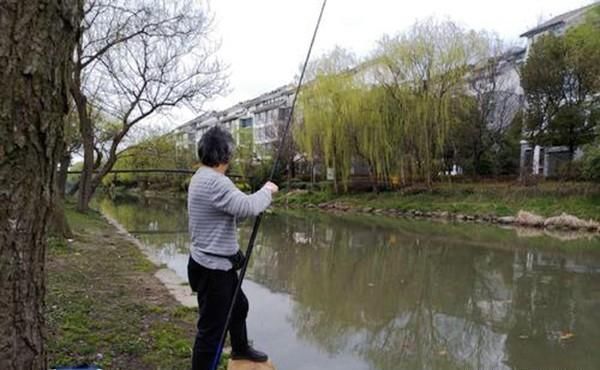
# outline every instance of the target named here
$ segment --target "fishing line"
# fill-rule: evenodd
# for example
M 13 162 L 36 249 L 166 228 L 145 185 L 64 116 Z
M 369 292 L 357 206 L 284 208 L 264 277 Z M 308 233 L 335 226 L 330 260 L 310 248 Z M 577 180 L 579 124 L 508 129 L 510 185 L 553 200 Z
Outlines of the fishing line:
M 286 142 L 289 130 L 291 125 L 296 104 L 300 91 L 307 67 L 322 18 L 326 6 L 327 0 L 323 0 L 319 15 L 312 37 L 295 92 L 292 104 L 282 136 L 274 163 L 268 181 L 272 181 L 280 161 Z M 232 315 L 234 306 L 240 291 L 241 287 L 252 253 L 259 227 L 263 216 L 262 212 L 256 217 L 246 251 L 246 259 L 239 274 L 238 283 L 234 292 L 218 347 L 211 369 L 216 370 L 221 357 L 224 344 L 227 332 Z

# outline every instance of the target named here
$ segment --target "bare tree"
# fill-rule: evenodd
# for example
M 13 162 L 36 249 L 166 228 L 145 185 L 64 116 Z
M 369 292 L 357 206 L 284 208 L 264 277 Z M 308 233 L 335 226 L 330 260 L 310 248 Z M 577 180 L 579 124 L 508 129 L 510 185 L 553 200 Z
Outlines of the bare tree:
M 0 75 L 4 85 L 0 93 L 0 369 L 48 369 L 44 342 L 44 298 L 46 285 L 45 266 L 48 221 L 50 217 L 57 164 L 63 145 L 63 119 L 68 109 L 68 91 L 65 83 L 68 79 L 71 55 L 76 44 L 76 29 L 82 14 L 80 0 L 44 1 L 14 1 L 0 0 Z
M 516 114 L 522 108 L 522 96 L 518 73 L 519 59 L 524 51 L 520 48 L 507 48 L 501 40 L 495 34 L 481 34 L 479 44 L 481 49 L 482 59 L 473 68 L 467 77 L 468 85 L 467 93 L 473 98 L 471 106 L 457 134 L 458 145 L 461 159 L 467 159 L 476 175 L 485 174 L 484 156 L 494 157 L 494 151 L 503 145 L 504 137 Z
M 68 224 L 64 209 L 64 201 L 66 193 L 66 186 L 68 178 L 68 170 L 74 153 L 78 152 L 81 146 L 80 136 L 78 130 L 78 124 L 75 110 L 72 104 L 64 121 L 64 142 L 63 149 L 59 157 L 57 176 L 55 180 L 55 190 L 52 208 L 52 215 L 49 222 L 49 232 L 54 235 L 65 238 L 72 238 L 72 233 Z
M 168 2 L 156 0 L 117 1 L 103 0 L 88 0 L 85 10 L 85 19 L 79 31 L 82 37 L 75 56 L 75 68 L 71 85 L 71 92 L 78 111 L 80 132 L 82 137 L 84 160 L 83 172 L 80 179 L 78 209 L 85 211 L 96 188 L 115 163 L 123 140 L 133 127 L 153 115 L 164 112 L 169 108 L 185 104 L 196 108 L 204 100 L 217 94 L 224 88 L 224 78 L 222 66 L 214 56 L 219 46 L 209 38 L 211 29 L 211 17 L 203 8 L 196 6 L 192 0 L 176 0 Z M 90 116 L 92 106 L 104 116 L 119 122 L 112 135 L 107 156 L 98 160 L 100 152 L 94 142 L 94 123 Z
M 57 182 L 56 184 L 58 193 L 56 194 L 62 199 L 64 199 L 66 192 L 66 187 L 68 175 L 68 170 L 71 164 L 73 155 L 80 151 L 82 145 L 78 127 L 78 119 L 76 110 L 74 104 L 71 104 L 69 112 L 65 120 L 64 133 L 65 144 L 60 159 L 58 170 Z

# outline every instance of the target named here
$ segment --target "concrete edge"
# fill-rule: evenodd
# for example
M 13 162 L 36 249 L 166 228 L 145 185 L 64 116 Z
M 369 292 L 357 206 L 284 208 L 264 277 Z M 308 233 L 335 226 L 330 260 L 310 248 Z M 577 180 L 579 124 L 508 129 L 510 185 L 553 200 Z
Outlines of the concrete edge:
M 167 268 L 159 268 L 154 275 L 167 289 L 174 298 L 182 305 L 186 307 L 197 307 L 196 297 L 191 291 L 187 282 L 175 273 L 174 271 Z M 150 248 L 132 235 L 117 221 L 109 216 L 101 213 L 102 217 L 110 224 L 117 229 L 118 233 L 125 237 L 129 241 L 135 245 L 142 252 L 146 258 L 156 266 L 159 267 L 163 266 L 160 260 L 154 254 Z

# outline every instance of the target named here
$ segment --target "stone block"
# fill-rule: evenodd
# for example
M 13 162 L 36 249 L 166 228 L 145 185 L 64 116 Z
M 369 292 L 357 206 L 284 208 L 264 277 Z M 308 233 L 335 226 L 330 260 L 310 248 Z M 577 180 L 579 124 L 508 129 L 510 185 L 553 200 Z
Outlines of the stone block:
M 228 365 L 228 370 L 275 370 L 274 366 L 270 360 L 264 363 L 260 363 L 244 360 L 229 360 Z

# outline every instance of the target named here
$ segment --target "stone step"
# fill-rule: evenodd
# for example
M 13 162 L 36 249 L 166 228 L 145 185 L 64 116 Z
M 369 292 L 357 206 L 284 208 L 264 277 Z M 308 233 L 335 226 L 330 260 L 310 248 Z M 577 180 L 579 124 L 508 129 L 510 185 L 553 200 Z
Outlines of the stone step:
M 245 360 L 229 360 L 228 365 L 228 370 L 275 370 L 274 366 L 270 360 L 266 362 L 262 363 L 253 362 Z

